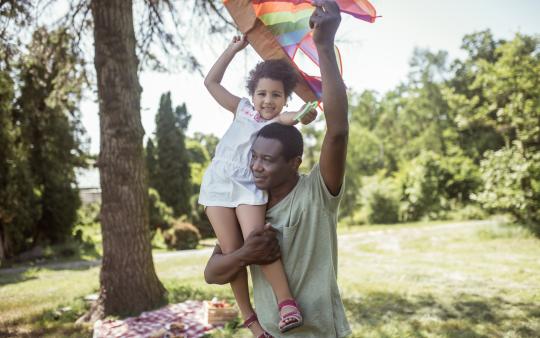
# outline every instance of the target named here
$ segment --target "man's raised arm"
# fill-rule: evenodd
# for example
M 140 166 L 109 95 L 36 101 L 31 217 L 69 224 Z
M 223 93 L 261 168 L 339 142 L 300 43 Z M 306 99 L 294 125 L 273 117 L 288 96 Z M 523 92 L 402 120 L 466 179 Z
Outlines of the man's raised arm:
M 313 1 L 316 8 L 310 19 L 310 24 L 313 30 L 313 38 L 318 52 L 322 83 L 322 98 L 327 130 L 322 145 L 320 159 L 320 168 L 323 179 L 330 192 L 334 195 L 338 194 L 343 183 L 347 150 L 348 134 L 348 103 L 346 90 L 339 71 L 334 48 L 334 39 L 341 20 L 339 7 L 333 0 Z

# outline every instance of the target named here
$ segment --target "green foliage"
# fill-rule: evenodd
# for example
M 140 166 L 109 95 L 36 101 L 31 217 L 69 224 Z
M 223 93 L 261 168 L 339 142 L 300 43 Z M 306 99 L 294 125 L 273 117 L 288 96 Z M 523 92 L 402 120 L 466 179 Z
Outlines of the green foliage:
M 35 230 L 34 239 L 49 241 L 56 243 L 69 238 L 80 202 L 76 185 L 74 167 L 84 165 L 84 152 L 82 148 L 82 130 L 78 109 L 82 88 L 86 80 L 81 68 L 83 61 L 71 44 L 72 37 L 65 28 L 50 32 L 43 28 L 39 28 L 34 32 L 32 41 L 28 48 L 29 52 L 23 59 L 20 65 L 20 77 L 21 81 L 20 96 L 17 100 L 16 117 L 20 124 L 23 141 L 29 149 L 29 162 L 35 186 L 39 193 L 42 213 Z
M 75 243 L 78 247 L 77 252 L 79 257 L 84 259 L 100 257 L 102 249 L 102 237 L 99 217 L 101 205 L 98 203 L 87 203 L 89 204 L 84 204 L 77 210 L 77 219 L 76 224 L 72 231 L 72 236 L 74 240 L 69 243 Z
M 189 199 L 192 191 L 191 182 L 191 173 L 189 165 L 189 157 L 185 143 L 185 132 L 189 122 L 190 116 L 187 111 L 185 104 L 178 106 L 173 110 L 169 92 L 161 96 L 160 105 L 156 118 L 157 164 L 155 167 L 155 176 L 150 178 L 150 182 L 155 184 L 152 187 L 158 191 L 162 200 L 173 209 L 174 215 L 177 217 L 181 215 L 189 215 L 190 211 Z
M 396 177 L 400 187 L 401 203 L 400 209 L 401 219 L 405 221 L 416 221 L 424 217 L 431 219 L 437 219 L 438 213 L 447 207 L 444 192 L 444 183 L 449 175 L 441 163 L 441 157 L 433 152 L 427 151 L 421 153 L 418 157 L 407 163 L 402 167 Z
M 146 165 L 147 171 L 148 183 L 150 187 L 155 187 L 156 183 L 157 175 L 157 158 L 156 149 L 154 144 L 151 138 L 149 138 L 145 149 L 145 153 Z
M 202 238 L 216 237 L 212 226 L 205 212 L 204 206 L 199 204 L 198 201 L 199 194 L 194 194 L 191 199 L 192 211 L 191 218 L 190 216 L 191 221 L 196 227 L 201 235 Z
M 197 246 L 201 237 L 199 232 L 195 226 L 189 223 L 187 223 L 178 220 L 174 222 L 172 228 L 164 233 L 164 239 L 167 246 L 170 249 L 180 250 L 195 249 Z
M 303 160 L 300 168 L 300 172 L 309 172 L 313 167 L 319 160 L 320 155 L 320 151 L 322 143 L 323 134 L 322 129 L 322 125 L 318 122 L 312 122 L 311 124 L 302 126 L 301 131 L 303 137 L 304 145 L 304 149 Z
M 100 203 L 95 202 L 91 203 L 84 204 L 78 209 L 77 214 L 77 224 L 83 226 L 92 225 L 99 222 Z
M 511 213 L 522 223 L 532 228 L 535 233 L 540 233 L 538 226 L 540 203 L 538 183 L 540 179 L 537 154 L 540 150 L 540 85 L 540 55 L 538 51 L 540 37 L 517 34 L 511 41 L 495 41 L 489 32 L 481 32 L 465 38 L 470 56 L 468 60 L 457 65 L 456 82 L 453 89 L 448 95 L 453 107 L 458 113 L 457 121 L 461 129 L 475 129 L 481 131 L 470 136 L 482 141 L 495 138 L 491 136 L 486 137 L 486 129 L 489 134 L 495 134 L 502 140 L 491 147 L 483 147 L 476 152 L 480 154 L 475 160 L 482 163 L 482 187 L 474 196 L 484 207 L 492 211 L 505 211 Z
M 354 217 L 362 206 L 361 195 L 360 191 L 362 187 L 362 176 L 369 176 L 374 174 L 380 169 L 384 168 L 384 147 L 380 139 L 369 129 L 376 125 L 379 114 L 377 101 L 374 92 L 366 91 L 359 95 L 353 94 L 351 98 L 353 105 L 350 110 L 350 126 L 348 152 L 346 167 L 346 178 L 344 196 L 340 211 L 343 216 L 348 217 L 350 223 L 357 223 L 359 220 Z M 314 143 L 318 150 L 320 148 L 321 141 Z M 311 133 L 320 139 L 323 134 L 319 132 L 318 134 Z M 360 222 L 367 222 L 363 218 Z
M 216 136 L 212 134 L 204 134 L 196 131 L 191 139 L 201 144 L 206 150 L 208 154 L 209 158 L 213 158 L 215 154 L 216 147 L 219 142 L 219 138 Z
M 188 153 L 190 169 L 192 186 L 193 186 L 193 191 L 199 191 L 203 176 L 206 169 L 210 162 L 210 157 L 207 150 L 204 145 L 200 142 L 191 138 L 187 139 L 186 146 Z
M 445 214 L 445 219 L 458 221 L 469 220 L 483 220 L 489 218 L 489 213 L 478 203 L 472 203 L 470 202 L 466 204 L 459 204 L 455 206 Z
M 484 208 L 492 212 L 511 212 L 521 223 L 530 225 L 538 222 L 539 197 L 536 153 L 540 153 L 540 55 L 538 48 L 540 37 L 517 34 L 511 41 L 496 40 L 488 30 L 464 36 L 462 48 L 468 53 L 466 58 L 449 62 L 447 53 L 416 49 L 410 63 L 411 68 L 407 81 L 380 97 L 370 91 L 351 95 L 350 132 L 345 193 L 341 211 L 349 223 L 370 223 L 369 215 L 392 205 L 390 195 L 369 188 L 370 176 L 383 169 L 393 186 L 399 187 L 400 220 L 473 218 L 485 216 Z M 493 155 L 511 147 L 521 155 L 497 165 Z M 478 169 L 483 162 L 482 176 Z
M 368 224 L 390 224 L 397 223 L 399 219 L 399 199 L 392 180 L 381 175 L 376 175 L 371 177 L 367 178 L 362 188 L 363 208 L 363 213 L 365 216 Z
M 23 146 L 20 141 L 21 135 L 21 129 L 12 122 L 14 118 L 12 106 L 14 95 L 14 84 L 7 71 L 0 71 L 0 158 L 3 158 L 0 162 L 0 264 L 7 257 L 28 249 L 27 239 L 32 235 L 33 226 L 40 216 L 41 209 L 38 203 L 38 192 L 34 188 L 28 160 L 28 149 Z
M 161 229 L 162 230 L 170 228 L 171 225 L 174 220 L 172 208 L 168 206 L 161 200 L 158 192 L 155 189 L 151 188 L 149 190 L 149 223 L 151 232 L 153 237 L 157 229 Z
M 0 165 L 0 259 L 14 255 L 40 242 L 57 243 L 70 238 L 80 203 L 76 186 L 74 167 L 84 166 L 83 134 L 78 107 L 85 78 L 82 59 L 72 44 L 72 36 L 63 27 L 51 32 L 39 26 L 32 35 L 32 40 L 26 49 L 18 49 L 14 55 L 8 56 L 9 50 L 3 48 L 0 57 L 3 66 L 0 72 L 0 157 L 7 160 Z M 4 16 L 7 12 L 1 12 L 0 16 Z M 27 6 L 26 2 L 20 6 Z
M 540 64 L 540 55 L 537 50 L 540 43 L 540 37 L 531 37 L 518 34 L 512 40 L 502 44 L 495 50 L 498 57 L 497 62 L 491 63 L 484 60 L 478 63 L 478 75 L 472 87 L 481 88 L 486 99 L 486 104 L 477 109 L 478 113 L 485 116 L 493 113 L 499 130 L 505 139 L 511 141 L 518 138 L 527 149 L 530 145 L 540 149 L 538 142 L 540 133 L 540 88 L 539 84 Z
M 521 148 L 514 144 L 512 147 L 504 148 L 494 152 L 488 152 L 481 164 L 481 173 L 484 184 L 481 190 L 472 197 L 481 203 L 486 209 L 499 212 L 509 212 L 521 222 L 530 228 L 535 234 L 540 235 L 540 153 L 536 153 L 526 156 Z

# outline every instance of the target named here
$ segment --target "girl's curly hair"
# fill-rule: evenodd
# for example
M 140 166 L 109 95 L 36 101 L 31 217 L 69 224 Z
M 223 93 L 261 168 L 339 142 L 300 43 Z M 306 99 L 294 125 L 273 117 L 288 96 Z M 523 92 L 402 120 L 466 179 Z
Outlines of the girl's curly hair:
M 249 95 L 253 96 L 258 83 L 261 78 L 268 78 L 274 80 L 283 82 L 284 92 L 286 97 L 290 97 L 294 88 L 298 82 L 298 76 L 297 72 L 289 62 L 283 59 L 271 59 L 258 63 L 254 69 L 250 71 L 246 86 L 248 90 Z

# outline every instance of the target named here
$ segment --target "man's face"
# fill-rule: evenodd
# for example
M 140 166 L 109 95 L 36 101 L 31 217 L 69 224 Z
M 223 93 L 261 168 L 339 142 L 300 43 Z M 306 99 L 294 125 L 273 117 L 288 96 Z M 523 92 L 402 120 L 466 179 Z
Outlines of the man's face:
M 298 167 L 300 163 L 300 159 L 292 159 L 288 161 L 283 157 L 282 152 L 283 146 L 280 141 L 274 139 L 270 139 L 262 137 L 257 137 L 252 146 L 250 167 L 255 177 L 255 184 L 259 189 L 266 190 L 272 189 L 296 177 Z

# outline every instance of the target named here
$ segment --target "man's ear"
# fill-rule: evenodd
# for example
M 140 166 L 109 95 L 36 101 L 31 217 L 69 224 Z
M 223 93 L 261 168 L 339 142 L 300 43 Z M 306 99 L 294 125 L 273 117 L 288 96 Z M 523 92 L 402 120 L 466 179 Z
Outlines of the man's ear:
M 301 166 L 302 160 L 301 156 L 296 156 L 290 160 L 290 163 L 292 167 L 295 171 L 298 171 L 300 164 Z

